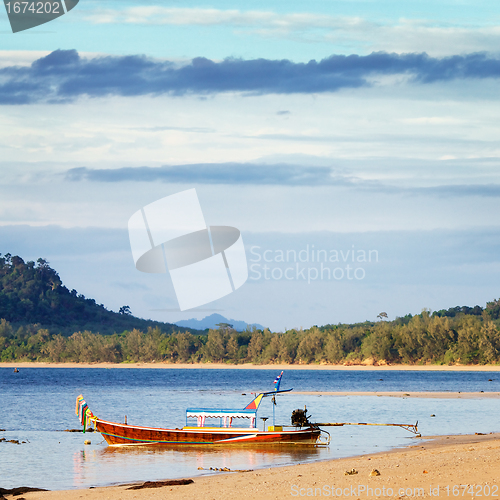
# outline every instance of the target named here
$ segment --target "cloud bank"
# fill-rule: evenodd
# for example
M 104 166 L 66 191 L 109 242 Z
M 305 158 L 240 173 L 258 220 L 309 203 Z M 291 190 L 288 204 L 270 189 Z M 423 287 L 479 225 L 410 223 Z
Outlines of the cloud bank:
M 85 167 L 69 169 L 64 175 L 65 181 L 76 182 L 84 181 L 113 183 L 122 182 L 158 182 L 188 184 L 285 186 L 296 187 L 309 186 L 313 187 L 332 186 L 359 189 L 393 195 L 445 197 L 471 197 L 500 198 L 500 184 L 446 184 L 423 187 L 410 187 L 384 183 L 377 180 L 367 180 L 357 176 L 339 172 L 335 168 L 321 167 L 311 167 L 285 164 L 263 165 L 247 163 L 210 163 L 205 164 L 169 165 L 158 167 L 129 167 L 113 169 L 92 169 Z
M 252 60 L 228 59 L 218 62 L 200 57 L 181 67 L 169 61 L 158 61 L 142 56 L 110 56 L 88 59 L 80 57 L 76 50 L 57 50 L 35 61 L 28 67 L 9 66 L 0 69 L 0 104 L 58 103 L 72 101 L 81 96 L 98 97 L 108 96 L 175 95 L 193 94 L 202 95 L 230 92 L 238 92 L 258 94 L 278 94 L 334 92 L 344 88 L 358 88 L 372 85 L 369 80 L 386 75 L 407 75 L 413 82 L 422 84 L 460 79 L 500 78 L 500 59 L 482 53 L 440 58 L 434 58 L 424 54 L 399 54 L 379 52 L 365 56 L 353 55 L 333 55 L 320 61 L 311 60 L 307 63 L 295 63 L 289 60 L 277 60 L 259 59 Z
M 318 167 L 306 167 L 281 164 L 270 166 L 240 163 L 226 163 L 222 164 L 199 164 L 177 165 L 157 167 L 132 167 L 113 169 L 91 169 L 84 167 L 74 168 L 67 171 L 64 178 L 69 181 L 116 182 L 155 182 L 217 184 L 277 185 L 300 186 L 312 186 L 330 184 L 346 185 L 351 183 L 355 180 L 345 176 L 335 175 L 334 169 Z

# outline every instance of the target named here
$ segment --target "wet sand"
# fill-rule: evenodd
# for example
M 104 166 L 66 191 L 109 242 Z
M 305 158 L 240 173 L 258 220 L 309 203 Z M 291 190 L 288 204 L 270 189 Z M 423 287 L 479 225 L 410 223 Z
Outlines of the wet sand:
M 219 473 L 203 477 L 196 477 L 191 485 L 167 486 L 151 489 L 127 490 L 131 485 L 80 490 L 26 493 L 22 495 L 26 500 L 96 500 L 161 499 L 184 500 L 188 499 L 227 500 L 253 499 L 266 500 L 276 499 L 338 497 L 358 500 L 381 498 L 403 499 L 440 497 L 445 498 L 469 498 L 494 499 L 500 497 L 500 434 L 484 435 L 445 436 L 432 439 L 423 439 L 416 445 L 383 453 L 298 465 L 247 472 Z M 357 470 L 357 474 L 345 475 L 345 471 Z M 377 476 L 369 475 L 375 469 L 381 474 Z
M 358 397 L 368 396 L 410 398 L 421 398 L 444 399 L 496 399 L 500 398 L 500 392 L 418 392 L 413 392 L 409 393 L 403 392 L 376 391 L 372 392 L 353 392 L 344 391 L 340 392 L 324 391 L 310 392 L 312 391 L 295 391 L 293 395 L 301 395 L 344 396 L 360 396 Z

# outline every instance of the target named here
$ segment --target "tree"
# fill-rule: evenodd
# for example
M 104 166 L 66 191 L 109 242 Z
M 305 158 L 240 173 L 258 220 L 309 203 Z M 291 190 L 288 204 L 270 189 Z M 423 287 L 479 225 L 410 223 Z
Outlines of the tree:
M 239 347 L 238 338 L 237 334 L 233 333 L 234 334 L 231 334 L 227 342 L 226 348 L 227 352 L 228 359 L 234 363 L 238 363 L 239 359 L 238 357 L 239 351 Z
M 220 363 L 224 360 L 226 352 L 226 346 L 225 348 L 227 334 L 225 334 L 218 330 L 210 330 L 207 337 L 207 341 L 203 349 L 203 361 L 216 362 Z
M 233 325 L 232 325 L 228 323 L 220 323 L 215 325 L 220 330 L 225 331 L 223 332 L 233 330 Z
M 324 351 L 326 359 L 329 363 L 338 363 L 345 357 L 345 353 L 343 349 L 343 342 L 341 333 L 338 329 L 328 332 L 327 337 L 325 344 Z
M 63 360 L 63 356 L 66 351 L 66 346 L 67 340 L 60 335 L 56 335 L 54 338 L 41 347 L 41 353 L 48 355 L 50 361 L 55 362 L 59 362 Z
M 479 346 L 482 353 L 483 361 L 487 363 L 495 363 L 499 361 L 500 355 L 500 333 L 492 321 L 489 321 L 481 327 L 481 336 L 479 342 Z
M 260 362 L 260 359 L 263 352 L 264 346 L 264 336 L 261 331 L 256 331 L 252 333 L 252 335 L 248 347 L 248 357 L 250 361 L 256 363 Z
M 313 327 L 304 334 L 297 349 L 297 357 L 299 362 L 309 364 L 316 361 L 321 361 L 323 357 L 323 343 L 324 339 L 323 334 L 317 327 Z
M 120 307 L 119 312 L 119 314 L 126 315 L 132 315 L 130 307 L 127 305 Z

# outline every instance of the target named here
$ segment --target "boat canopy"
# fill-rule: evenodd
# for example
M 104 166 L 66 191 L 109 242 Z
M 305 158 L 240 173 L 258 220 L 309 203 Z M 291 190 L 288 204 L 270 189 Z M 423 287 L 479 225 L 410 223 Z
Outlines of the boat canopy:
M 219 418 L 221 422 L 221 427 L 232 427 L 232 423 L 234 418 L 250 419 L 250 428 L 255 428 L 257 416 L 257 410 L 245 410 L 247 409 L 239 410 L 196 408 L 191 408 L 186 410 L 186 425 L 189 418 L 197 418 L 197 427 L 205 427 L 206 418 Z
M 257 418 L 257 411 L 263 398 L 286 392 L 290 392 L 292 389 L 268 392 L 258 394 L 244 409 L 222 409 L 200 408 L 188 408 L 186 411 L 186 425 L 188 418 L 197 418 L 197 423 L 198 427 L 204 427 L 206 418 L 220 418 L 223 427 L 231 427 L 233 418 L 237 418 L 250 419 L 250 427 L 254 429 Z
M 186 417 L 191 418 L 205 417 L 206 418 L 221 418 L 225 417 L 234 418 L 248 418 L 250 419 L 256 415 L 256 410 L 235 410 L 217 409 L 195 408 L 191 408 L 186 410 Z

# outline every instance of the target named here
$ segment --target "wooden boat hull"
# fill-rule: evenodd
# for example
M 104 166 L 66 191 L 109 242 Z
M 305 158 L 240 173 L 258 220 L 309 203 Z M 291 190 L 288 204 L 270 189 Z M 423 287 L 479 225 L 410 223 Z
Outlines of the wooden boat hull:
M 255 429 L 221 428 L 214 428 L 206 427 L 183 429 L 164 429 L 138 426 L 109 422 L 99 419 L 95 420 L 96 431 L 101 433 L 109 445 L 114 446 L 147 445 L 219 445 L 272 444 L 315 444 L 321 432 L 318 428 L 312 427 L 287 431 L 259 431 Z

